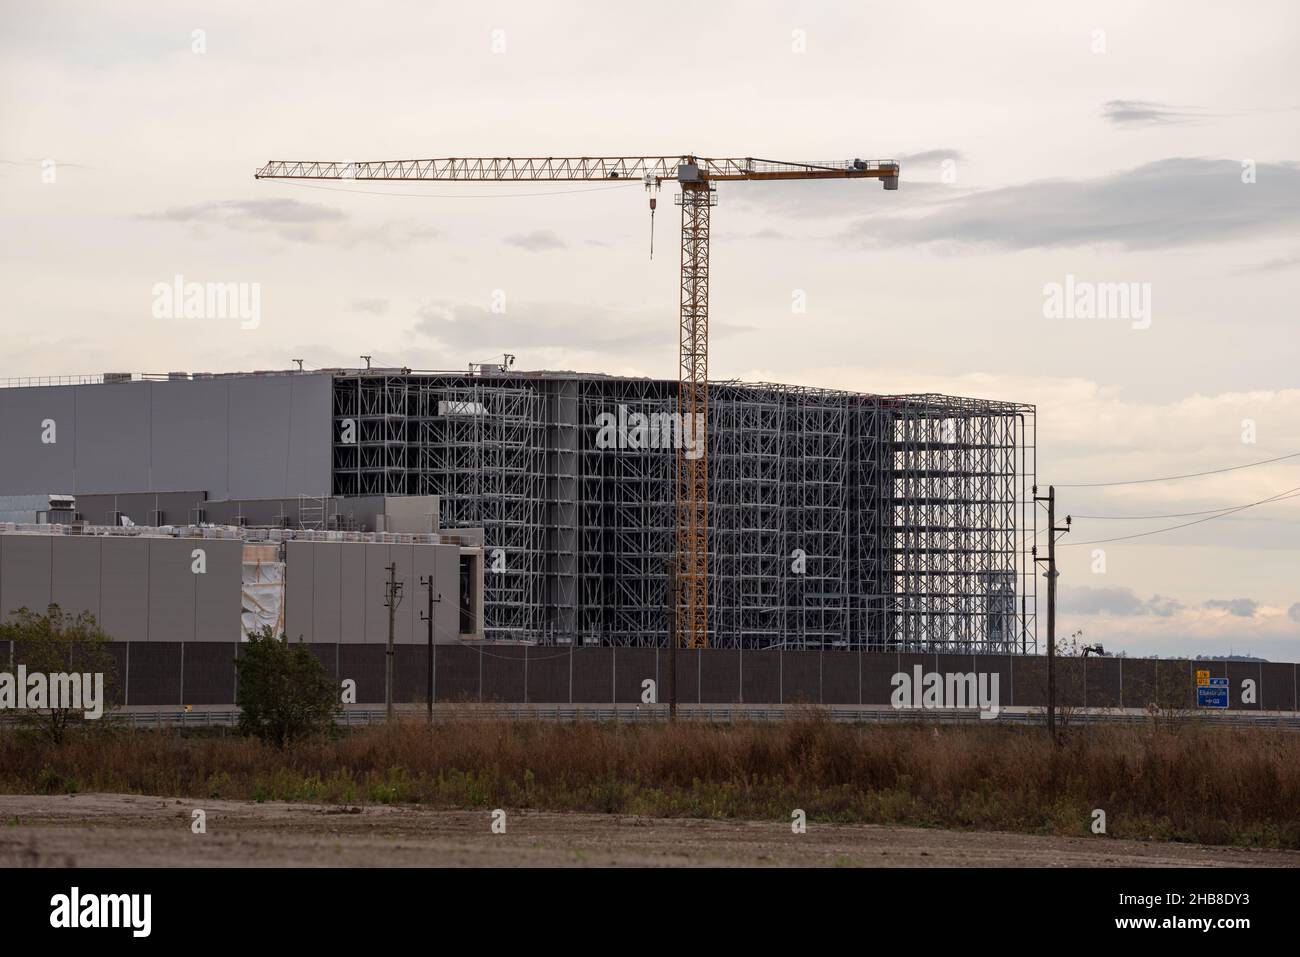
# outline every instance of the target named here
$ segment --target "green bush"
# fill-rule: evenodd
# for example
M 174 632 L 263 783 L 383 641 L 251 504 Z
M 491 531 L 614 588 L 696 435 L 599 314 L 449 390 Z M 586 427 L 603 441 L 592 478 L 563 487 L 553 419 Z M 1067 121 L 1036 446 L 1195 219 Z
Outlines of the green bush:
M 322 665 L 302 641 L 292 644 L 268 626 L 249 637 L 243 656 L 237 659 L 238 685 L 236 703 L 241 711 L 239 722 L 240 729 L 280 748 L 300 739 L 329 733 L 333 728 L 333 717 L 337 700 L 337 689 Z

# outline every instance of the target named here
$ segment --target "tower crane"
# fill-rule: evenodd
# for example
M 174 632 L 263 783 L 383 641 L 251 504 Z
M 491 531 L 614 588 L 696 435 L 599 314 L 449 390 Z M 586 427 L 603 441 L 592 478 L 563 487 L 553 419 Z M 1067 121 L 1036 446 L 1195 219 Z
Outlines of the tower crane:
M 678 413 L 682 428 L 694 428 L 694 458 L 679 447 L 676 462 L 676 577 L 677 641 L 691 648 L 708 646 L 708 457 L 707 453 L 709 236 L 710 210 L 717 203 L 715 182 L 841 179 L 878 179 L 887 190 L 897 190 L 901 165 L 895 160 L 860 160 L 821 162 L 791 162 L 751 158 L 710 158 L 687 154 L 677 156 L 565 157 L 486 157 L 357 162 L 305 161 L 270 161 L 255 173 L 257 179 L 388 181 L 554 182 L 631 180 L 657 191 L 664 181 L 676 181 L 681 189 L 674 202 L 681 206 L 681 237 Z M 651 197 L 651 216 L 657 205 Z

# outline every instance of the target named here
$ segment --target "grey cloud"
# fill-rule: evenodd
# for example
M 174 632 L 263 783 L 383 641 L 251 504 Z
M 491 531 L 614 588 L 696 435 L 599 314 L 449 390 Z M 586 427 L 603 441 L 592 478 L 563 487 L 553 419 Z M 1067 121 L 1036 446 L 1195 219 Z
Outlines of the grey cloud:
M 560 349 L 601 354 L 617 354 L 646 349 L 661 350 L 671 347 L 677 331 L 676 318 L 669 313 L 656 314 L 564 302 L 508 302 L 505 313 L 496 313 L 481 305 L 433 301 L 419 308 L 414 332 L 432 338 L 443 350 L 484 352 Z M 721 338 L 743 331 L 747 327 L 724 323 L 713 323 L 710 330 Z
M 933 149 L 911 154 L 900 154 L 897 158 L 900 164 L 928 166 L 941 163 L 946 160 L 964 160 L 965 156 L 961 151 L 954 149 Z
M 240 231 L 269 233 L 290 241 L 314 244 L 334 244 L 347 247 L 363 244 L 374 244 L 390 248 L 430 239 L 438 235 L 438 230 L 418 223 L 388 222 L 372 226 L 355 224 L 343 211 L 322 204 L 305 202 L 290 198 L 213 201 L 172 208 L 142 216 L 143 219 L 189 225 L 201 231 L 214 226 Z
M 1184 608 L 1183 604 L 1173 599 L 1155 595 L 1148 600 L 1141 599 L 1131 589 L 1118 587 L 1095 588 L 1084 586 L 1069 586 L 1061 585 L 1059 589 L 1058 597 L 1060 608 L 1064 612 L 1084 615 L 1107 614 L 1118 616 L 1144 616 L 1171 617 Z
M 379 298 L 353 299 L 350 305 L 351 311 L 364 312 L 375 315 L 381 315 L 387 313 L 390 303 L 389 299 Z
M 1209 600 L 1203 603 L 1205 608 L 1212 609 L 1220 609 L 1225 610 L 1231 615 L 1237 617 L 1253 617 L 1258 609 L 1258 602 L 1250 599 L 1239 598 L 1227 600 Z
M 1277 257 L 1254 265 L 1242 267 L 1234 270 L 1234 274 L 1259 274 L 1283 271 L 1300 266 L 1300 254 Z
M 851 227 L 848 236 L 865 244 L 944 243 L 1015 250 L 1109 243 L 1132 249 L 1168 248 L 1264 235 L 1300 227 L 1300 167 L 1295 163 L 1257 164 L 1257 183 L 1243 184 L 1239 161 L 1175 157 L 1088 180 L 1047 180 L 977 192 L 954 198 L 927 215 L 908 217 L 877 213 Z
M 804 219 L 860 216 L 868 212 L 912 212 L 941 203 L 949 202 L 968 193 L 958 186 L 909 178 L 908 165 L 904 163 L 899 191 L 884 191 L 877 180 L 830 180 L 755 182 L 737 184 L 723 183 L 718 190 L 728 208 L 734 207 L 790 218 Z
M 567 246 L 552 230 L 536 230 L 530 233 L 507 236 L 505 242 L 528 251 L 535 252 L 564 248 Z
M 274 198 L 276 199 L 215 201 L 168 209 L 160 213 L 149 214 L 145 218 L 178 222 L 221 222 L 230 226 L 242 219 L 260 223 L 287 224 L 299 224 L 343 221 L 347 218 L 342 212 L 320 204 L 304 202 L 292 199 Z
M 1300 602 L 1297 602 L 1288 608 L 1288 616 L 1294 621 L 1300 623 Z
M 1195 113 L 1172 109 L 1164 104 L 1140 100 L 1117 100 L 1109 100 L 1103 104 L 1102 111 L 1103 118 L 1112 123 L 1123 126 L 1132 127 L 1176 123 L 1193 122 L 1198 118 Z
M 599 352 L 609 352 L 653 346 L 668 341 L 671 328 L 667 320 L 661 322 L 594 306 L 559 302 L 509 303 L 505 313 L 497 313 L 479 305 L 433 302 L 418 309 L 415 332 L 435 339 L 445 348 L 454 350 L 497 349 L 512 351 L 554 348 Z
M 30 158 L 23 160 L 12 160 L 0 159 L 0 165 L 31 166 L 40 167 L 48 160 L 52 161 L 60 168 L 90 169 L 95 170 L 103 169 L 101 167 L 68 161 L 60 160 L 55 157 L 48 157 L 44 158 Z

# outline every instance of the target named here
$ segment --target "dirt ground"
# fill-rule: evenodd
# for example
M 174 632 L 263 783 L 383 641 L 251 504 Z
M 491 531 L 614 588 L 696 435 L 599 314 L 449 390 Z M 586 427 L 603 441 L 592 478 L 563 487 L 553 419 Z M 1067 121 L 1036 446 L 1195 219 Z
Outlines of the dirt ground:
M 63 796 L 0 795 L 0 866 L 495 866 L 1081 866 L 1213 867 L 1218 866 L 1300 866 L 1300 852 L 1243 850 L 1181 844 L 906 828 L 808 823 L 806 834 L 792 834 L 788 823 L 651 818 L 506 810 L 506 834 L 492 834 L 489 811 L 445 811 L 412 806 L 348 807 L 218 800 L 195 801 L 112 794 Z M 206 811 L 206 834 L 192 833 L 192 810 Z

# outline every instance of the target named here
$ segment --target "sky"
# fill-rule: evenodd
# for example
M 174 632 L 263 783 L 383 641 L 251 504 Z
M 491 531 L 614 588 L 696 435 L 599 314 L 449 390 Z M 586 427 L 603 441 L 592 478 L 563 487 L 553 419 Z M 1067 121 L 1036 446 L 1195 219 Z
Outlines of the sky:
M 374 364 L 450 370 L 512 352 L 518 367 L 675 377 L 679 216 L 665 187 L 653 227 L 641 185 L 257 182 L 252 173 L 269 159 L 372 160 L 461 156 L 702 155 L 796 160 L 897 159 L 903 168 L 898 192 L 871 181 L 720 184 L 712 222 L 710 375 L 890 393 L 943 392 L 1036 404 L 1038 482 L 1057 485 L 1061 512 L 1077 516 L 1062 542 L 1059 629 L 1134 655 L 1246 654 L 1300 661 L 1300 497 L 1201 520 L 1202 513 L 1300 490 L 1300 456 L 1235 468 L 1300 452 L 1300 339 L 1295 330 L 1300 271 L 1300 11 L 1294 3 L 655 3 L 83 3 L 44 2 L 0 6 L 0 283 L 5 301 L 0 377 L 264 369 Z M 258 292 L 258 320 L 159 318 L 156 286 L 183 282 L 242 283 Z M 1219 470 L 1196 478 L 1091 487 Z

